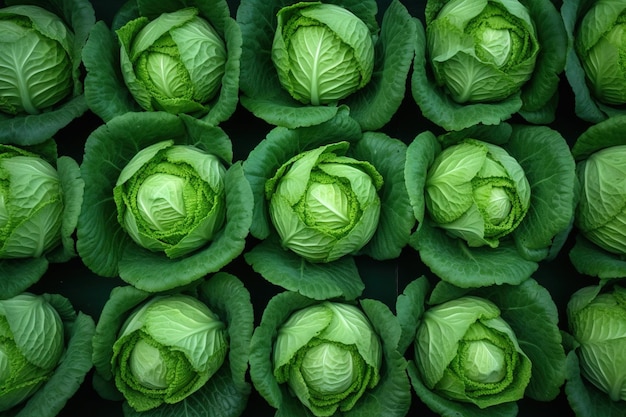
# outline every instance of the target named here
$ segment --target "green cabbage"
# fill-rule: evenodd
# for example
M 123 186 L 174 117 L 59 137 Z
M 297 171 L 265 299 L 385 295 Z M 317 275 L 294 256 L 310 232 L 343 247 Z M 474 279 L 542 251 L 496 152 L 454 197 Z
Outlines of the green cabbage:
M 142 149 L 128 163 L 120 173 L 117 183 L 113 191 L 118 210 L 118 220 L 136 243 L 145 248 L 155 251 L 163 251 L 171 258 L 183 256 L 211 241 L 224 223 L 226 210 L 224 180 L 226 170 L 219 158 L 189 145 L 176 145 L 171 141 L 161 141 Z
M 524 5 L 517 0 L 500 0 L 496 1 L 480 0 L 453 0 L 446 3 L 427 27 L 427 41 L 433 71 L 438 84 L 445 87 L 457 103 L 476 102 L 486 102 L 502 100 L 517 92 L 532 76 L 540 47 L 532 18 Z
M 227 56 L 226 47 L 224 41 L 208 21 L 198 16 L 198 10 L 194 8 L 185 8 L 169 13 L 164 13 L 152 20 L 142 16 L 127 23 L 117 31 L 121 46 L 121 60 L 122 74 L 128 88 L 141 107 L 146 110 L 162 110 L 172 113 L 190 113 L 207 114 L 209 102 L 218 94 L 225 71 Z
M 179 294 L 164 296 L 156 296 L 134 310 L 123 325 L 113 346 L 113 354 L 111 361 L 116 386 L 126 399 L 131 407 L 138 411 L 146 411 L 157 407 L 162 404 L 173 404 L 181 401 L 201 388 L 222 365 L 228 350 L 228 344 L 225 325 L 214 312 L 196 298 L 186 295 Z
M 466 296 L 428 308 L 424 313 L 415 337 L 415 362 L 426 386 L 447 398 L 474 404 L 481 409 L 503 403 L 516 401 L 523 398 L 525 390 L 530 381 L 532 364 L 519 345 L 515 333 L 505 320 L 500 317 L 500 309 L 493 303 L 481 297 Z
M 429 214 L 436 224 L 455 236 L 461 237 L 471 246 L 487 245 L 497 247 L 501 238 L 511 233 L 521 222 L 529 209 L 530 201 L 530 186 L 522 168 L 517 161 L 499 146 L 476 140 L 467 139 L 460 143 L 445 149 L 436 158 L 429 169 L 426 181 L 426 204 Z
M 623 353 L 626 348 L 626 288 L 616 285 L 610 290 L 602 291 L 596 286 L 585 287 L 579 290 L 572 295 L 567 306 L 568 325 L 572 335 L 577 343 L 576 352 L 580 362 L 581 374 L 596 387 L 607 395 L 613 401 L 623 403 L 626 399 L 626 357 Z
M 269 202 L 269 212 L 274 225 L 280 237 L 282 245 L 312 262 L 330 262 L 348 254 L 355 253 L 371 240 L 376 230 L 380 213 L 380 198 L 377 193 L 383 183 L 383 179 L 374 166 L 367 162 L 344 156 L 349 144 L 345 141 L 300 153 L 283 164 L 265 186 L 266 197 Z
M 11 298 L 0 300 L 0 411 L 7 410 L 31 397 L 54 373 L 64 351 L 64 332 L 63 323 L 57 310 L 42 297 L 29 293 L 23 293 Z
M 371 79 L 374 66 L 374 43 L 368 26 L 349 10 L 340 6 L 318 2 L 301 2 L 280 9 L 277 15 L 278 23 L 272 47 L 272 59 L 276 68 L 280 82 L 293 98 L 305 104 L 319 105 L 333 103 L 346 97 L 365 86 Z

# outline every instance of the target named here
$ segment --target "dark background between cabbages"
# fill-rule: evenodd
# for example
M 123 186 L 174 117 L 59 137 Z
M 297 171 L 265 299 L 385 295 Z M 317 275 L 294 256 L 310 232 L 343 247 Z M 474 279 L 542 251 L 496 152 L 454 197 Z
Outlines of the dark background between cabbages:
M 61 264 L 51 264 L 49 270 L 31 290 L 38 293 L 45 292 L 62 294 L 70 300 L 76 309 L 91 315 L 97 322 L 102 307 L 108 298 L 110 290 L 116 286 L 125 284 L 119 279 L 105 278 L 95 275 L 82 264 L 78 257 L 69 262 Z M 422 275 L 435 278 L 425 266 L 421 264 L 418 254 L 411 248 L 406 247 L 399 259 L 383 262 L 374 261 L 366 257 L 357 257 L 357 264 L 366 286 L 362 298 L 373 298 L 383 301 L 393 309 L 397 295 L 402 292 L 406 284 Z M 560 327 L 565 330 L 565 306 L 571 294 L 580 287 L 597 282 L 593 278 L 579 275 L 569 262 L 568 253 L 572 243 L 572 234 L 556 259 L 550 262 L 542 262 L 533 277 L 550 291 L 560 313 Z M 235 160 L 244 160 L 250 151 L 272 128 L 240 106 L 231 119 L 221 125 L 232 140 Z M 439 128 L 423 118 L 411 95 L 409 74 L 405 99 L 397 113 L 381 131 L 408 144 L 418 134 L 426 130 L 441 132 Z M 106 401 L 100 398 L 91 386 L 92 377 L 90 372 L 79 390 L 58 416 L 88 415 L 95 417 L 114 417 L 122 415 L 121 403 Z M 269 283 L 251 269 L 241 256 L 224 269 L 239 277 L 250 291 L 257 325 L 268 300 L 282 289 Z M 81 162 L 85 140 L 93 130 L 103 123 L 97 116 L 89 111 L 59 132 L 55 137 L 61 155 L 69 155 Z M 561 76 L 560 99 L 556 121 L 549 126 L 561 133 L 570 145 L 590 125 L 575 116 L 572 92 L 566 78 Z M 526 399 L 519 401 L 519 417 L 560 415 L 565 417 L 574 416 L 562 392 L 557 399 L 547 404 Z M 92 0 L 97 19 L 110 24 L 116 11 L 125 2 L 121 0 Z M 274 410 L 253 389 L 244 416 L 273 416 Z M 409 416 L 435 416 L 436 414 L 427 409 L 414 394 Z M 403 3 L 414 17 L 422 19 L 425 1 L 404 0 Z M 378 1 L 380 18 L 391 1 Z M 232 16 L 235 17 L 240 1 L 229 1 Z M 524 122 L 513 117 L 512 122 Z

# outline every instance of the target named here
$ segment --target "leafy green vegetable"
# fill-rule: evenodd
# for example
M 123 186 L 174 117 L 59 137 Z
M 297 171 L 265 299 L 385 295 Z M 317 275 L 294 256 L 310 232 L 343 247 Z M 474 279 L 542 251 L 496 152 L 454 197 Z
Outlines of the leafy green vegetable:
M 342 0 L 331 4 L 316 2 L 271 1 L 254 0 L 242 3 L 237 11 L 237 21 L 242 28 L 243 42 L 241 77 L 242 105 L 258 117 L 273 125 L 294 128 L 320 124 L 334 117 L 342 105 L 349 107 L 351 114 L 364 130 L 378 130 L 388 122 L 399 107 L 404 97 L 408 73 L 414 52 L 415 22 L 401 2 L 393 0 L 385 12 L 380 27 L 376 18 L 378 8 L 375 1 Z
M 250 389 L 246 378 L 250 339 L 253 329 L 253 312 L 249 293 L 237 277 L 220 272 L 180 291 L 156 295 L 128 286 L 114 288 L 104 306 L 93 342 L 93 358 L 96 371 L 94 375 L 94 387 L 103 398 L 124 401 L 123 411 L 125 416 L 174 416 L 183 413 L 200 413 L 211 407 L 219 415 L 234 417 L 240 415 L 245 408 Z
M 623 136 L 623 130 L 626 125 L 626 115 L 617 115 L 589 127 L 576 140 L 571 151 L 576 161 L 576 169 L 580 190 L 580 195 L 575 214 L 575 226 L 578 233 L 575 244 L 570 253 L 570 260 L 577 270 L 581 273 L 605 279 L 626 277 L 626 263 L 623 258 L 626 251 L 624 244 L 626 237 L 619 222 L 623 219 L 626 206 L 626 189 L 622 172 L 624 169 L 623 150 L 625 143 Z
M 235 111 L 238 101 L 239 77 L 239 61 L 241 54 L 241 31 L 232 17 L 226 1 L 200 0 L 182 3 L 174 0 L 155 3 L 143 0 L 136 2 L 128 2 L 116 13 L 111 31 L 102 21 L 95 25 L 86 46 L 84 62 L 86 67 L 85 92 L 90 108 L 105 121 L 130 111 L 164 111 L 174 114 L 189 114 L 215 125 L 227 120 Z
M 623 105 L 626 101 L 624 90 L 626 86 L 626 69 L 623 62 L 626 15 L 626 6 L 621 1 L 609 0 L 592 1 L 586 0 L 565 1 L 561 10 L 569 41 L 565 74 L 574 92 L 575 100 L 575 113 L 581 118 L 594 124 L 612 116 L 624 114 Z
M 397 350 L 401 331 L 397 321 L 389 309 L 381 302 L 369 299 L 361 300 L 359 304 L 313 300 L 293 292 L 286 291 L 273 297 L 266 306 L 259 326 L 255 330 L 251 341 L 250 375 L 256 389 L 277 411 L 276 415 L 329 416 L 338 413 L 346 416 L 359 415 L 405 416 L 410 404 L 410 388 L 405 370 L 406 363 Z
M 607 395 L 607 401 L 626 401 L 625 368 L 623 350 L 626 343 L 626 289 L 618 285 L 603 291 L 601 285 L 585 287 L 575 292 L 571 297 L 567 305 L 568 326 L 577 344 L 575 351 L 580 363 L 580 368 L 582 376 Z
M 253 200 L 240 163 L 232 164 L 232 144 L 223 130 L 187 115 L 176 116 L 165 112 L 143 112 L 120 115 L 94 131 L 87 140 L 81 170 L 86 181 L 94 186 L 85 190 L 85 201 L 79 218 L 77 248 L 85 265 L 101 276 L 114 277 L 119 276 L 125 281 L 145 291 L 161 291 L 188 284 L 211 272 L 217 272 L 242 252 L 252 219 Z
M 460 130 L 479 123 L 496 124 L 518 113 L 531 123 L 544 124 L 554 121 L 559 75 L 564 70 L 567 39 L 562 20 L 554 4 L 548 0 L 483 0 L 479 1 L 459 0 L 429 0 L 426 4 L 424 26 L 418 25 L 417 47 L 411 84 L 413 96 L 425 117 L 447 130 Z
M 264 240 L 244 255 L 253 268 L 271 282 L 317 299 L 336 297 L 356 298 L 364 288 L 352 257 L 359 254 L 366 254 L 377 260 L 396 258 L 407 242 L 414 222 L 404 186 L 403 171 L 406 145 L 381 133 L 362 132 L 344 108 L 336 117 L 320 125 L 295 129 L 276 127 L 250 153 L 244 164 L 244 172 L 250 183 L 255 197 L 254 221 L 251 230 L 252 236 Z
M 88 109 L 83 94 L 83 84 L 81 70 L 81 52 L 95 19 L 93 8 L 88 0 L 57 0 L 25 4 L 21 1 L 5 1 L 6 7 L 0 9 L 0 30 L 3 34 L 0 41 L 0 142 L 28 145 L 44 142 Z
M 409 363 L 408 372 L 417 395 L 429 408 L 440 415 L 489 416 L 516 416 L 518 411 L 517 401 L 525 396 L 538 401 L 551 401 L 558 395 L 565 380 L 565 366 L 566 358 L 558 322 L 558 311 L 550 293 L 533 279 L 529 279 L 518 285 L 502 285 L 471 289 L 463 289 L 441 281 L 432 290 L 426 278 L 422 277 L 408 284 L 397 302 L 397 314 L 404 332 L 403 340 L 412 334 L 414 355 Z
M 90 317 L 81 313 L 77 315 L 67 299 L 58 295 L 45 294 L 41 295 L 25 292 L 0 301 L 0 372 L 2 376 L 0 390 L 0 410 L 16 416 L 39 415 L 45 417 L 56 415 L 63 407 L 68 399 L 77 391 L 87 373 L 92 368 L 91 355 L 91 340 L 96 326 Z
M 118 221 L 136 243 L 143 247 L 155 251 L 164 251 L 168 257 L 175 258 L 188 254 L 212 240 L 222 226 L 225 218 L 225 198 L 224 179 L 226 170 L 217 156 L 188 145 L 174 145 L 173 141 L 162 141 L 149 146 L 139 151 L 122 170 L 113 192 L 118 212 Z
M 500 239 L 514 231 L 523 219 L 529 207 L 530 199 L 530 188 L 521 165 L 501 147 L 477 140 L 467 139 L 462 142 L 444 149 L 436 158 L 429 168 L 425 185 L 427 209 L 433 220 L 450 234 L 464 239 L 470 247 L 487 245 L 497 247 Z
M 367 85 L 371 78 L 374 65 L 374 44 L 368 26 L 351 12 L 340 6 L 318 2 L 300 2 L 280 9 L 277 14 L 277 27 L 272 47 L 272 59 L 277 71 L 279 81 L 292 97 L 304 104 L 320 105 L 335 102 L 344 98 Z
M 576 193 L 575 165 L 566 140 L 556 131 L 546 127 L 502 124 L 494 126 L 478 126 L 437 136 L 428 131 L 419 134 L 408 146 L 405 168 L 405 179 L 410 201 L 418 226 L 409 243 L 418 251 L 423 262 L 441 279 L 464 288 L 506 283 L 518 284 L 528 278 L 538 267 L 538 262 L 554 257 L 560 250 L 573 222 Z
M 64 262 L 76 256 L 73 234 L 75 230 L 83 193 L 83 184 L 78 165 L 74 160 L 66 156 L 57 158 L 55 142 L 51 140 L 37 146 L 29 147 L 19 147 L 8 145 L 0 145 L 0 265 L 3 273 L 0 288 L 0 296 L 5 297 L 14 296 L 24 291 L 38 280 L 45 272 L 49 262 Z

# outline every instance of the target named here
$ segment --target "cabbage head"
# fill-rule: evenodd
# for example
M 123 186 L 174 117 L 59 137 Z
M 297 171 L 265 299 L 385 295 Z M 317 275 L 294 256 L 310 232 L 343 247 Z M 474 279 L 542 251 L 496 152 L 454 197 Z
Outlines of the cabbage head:
M 293 313 L 278 331 L 273 350 L 273 370 L 278 383 L 287 383 L 293 393 L 316 416 L 332 416 L 338 411 L 345 412 L 351 410 L 364 393 L 379 383 L 382 358 L 382 349 L 380 341 L 372 326 L 364 313 L 355 306 L 343 303 L 326 301 L 301 309 Z
M 41 296 L 28 293 L 23 293 L 8 299 L 0 300 L 0 411 L 5 411 L 24 401 L 37 391 L 53 374 L 59 362 L 64 351 L 64 334 L 63 323 L 57 311 Z
M 615 145 L 597 151 L 577 164 L 577 173 L 581 189 L 581 195 L 577 208 L 575 219 L 575 224 L 579 231 L 588 239 L 600 247 L 612 253 L 626 256 L 626 145 Z
M 48 162 L 37 154 L 9 145 L 0 145 L 0 259 L 17 258 L 38 258 L 60 243 L 64 209 L 62 185 L 56 169 Z
M 575 49 L 582 64 L 591 93 L 600 102 L 610 105 L 622 105 L 626 103 L 626 2 L 613 0 L 600 0 L 593 2 L 592 6 L 583 17 L 579 24 L 578 31 L 575 36 Z
M 38 114 L 63 100 L 72 94 L 74 86 L 71 52 L 74 47 L 74 34 L 58 16 L 38 6 L 24 5 L 16 5 L 0 9 L 0 33 L 2 33 L 0 44 L 0 111 L 9 115 Z
M 489 300 L 474 296 L 466 296 L 427 308 L 418 327 L 414 344 L 415 362 L 426 386 L 440 395 L 449 399 L 473 404 L 482 409 L 499 404 L 516 401 L 522 398 L 531 377 L 531 362 L 519 346 L 517 338 L 510 326 L 501 316 L 500 309 Z
M 200 389 L 221 366 L 228 351 L 227 335 L 224 322 L 203 303 L 191 296 L 182 294 L 156 296 L 134 310 L 123 325 L 113 346 L 113 353 L 111 364 L 117 387 L 132 408 L 139 412 L 149 410 L 164 404 L 175 404 Z
M 467 139 L 462 142 L 444 149 L 435 159 L 430 167 L 426 178 L 425 199 L 428 212 L 433 221 L 452 235 L 463 239 L 472 247 L 487 245 L 497 247 L 500 239 L 512 232 L 524 218 L 530 206 L 530 186 L 523 169 L 502 147 L 474 139 Z
M 207 113 L 208 104 L 219 92 L 227 58 L 225 43 L 209 22 L 198 16 L 198 10 L 194 8 L 185 8 L 169 13 L 164 13 L 151 21 L 143 16 L 129 22 L 117 31 L 121 47 L 120 58 L 124 80 L 130 92 L 142 108 L 151 111 L 162 110 L 173 114 L 184 113 Z
M 584 287 L 573 294 L 567 306 L 567 314 L 569 327 L 572 335 L 578 344 L 577 351 L 582 375 L 596 387 L 607 394 L 614 401 L 626 401 L 626 357 L 624 353 L 626 349 L 626 288 L 616 285 L 609 291 L 599 292 L 596 287 Z
M 355 15 L 345 8 L 337 5 L 318 2 L 301 2 L 281 8 L 277 14 L 278 22 L 272 46 L 272 59 L 281 84 L 293 98 L 305 104 L 319 105 L 332 103 L 345 98 L 368 84 L 372 76 L 374 65 L 374 41 L 367 25 Z
M 225 219 L 226 209 L 224 179 L 226 171 L 220 159 L 216 156 L 189 145 L 175 145 L 173 141 L 165 140 L 151 145 L 139 151 L 121 171 L 113 191 L 118 213 L 118 219 L 123 228 L 138 245 L 153 251 L 163 251 L 169 258 L 176 258 L 192 252 L 211 240 L 220 231 Z
M 377 192 L 382 186 L 383 178 L 373 165 L 344 155 L 349 145 L 348 142 L 339 142 L 300 153 L 283 164 L 265 184 L 266 197 L 269 202 L 269 214 L 280 238 L 282 246 L 291 250 L 311 262 L 330 262 L 358 251 L 371 239 L 377 229 L 381 205 L 380 198 Z
M 487 102 L 499 101 L 517 92 L 532 77 L 540 47 L 533 22 L 526 7 L 517 0 L 451 0 L 443 6 L 436 17 L 427 27 L 427 43 L 432 67 L 437 84 L 445 87 L 453 99 L 458 103 Z

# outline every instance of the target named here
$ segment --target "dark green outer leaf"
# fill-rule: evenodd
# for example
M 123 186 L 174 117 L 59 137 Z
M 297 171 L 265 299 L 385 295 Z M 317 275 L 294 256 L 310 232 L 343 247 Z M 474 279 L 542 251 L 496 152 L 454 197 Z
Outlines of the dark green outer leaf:
M 85 84 L 85 96 L 90 109 L 102 119 L 107 122 L 119 115 L 132 111 L 140 111 L 140 108 L 126 87 L 120 69 L 120 58 L 119 47 L 116 35 L 103 22 L 99 20 L 93 28 L 83 52 L 83 61 L 86 69 Z
M 388 7 L 383 17 L 381 28 L 381 34 L 376 43 L 376 59 L 373 76 L 369 86 L 349 97 L 346 101 L 353 118 L 358 121 L 363 131 L 375 131 L 380 129 L 389 122 L 402 103 L 405 95 L 408 75 L 415 52 L 414 41 L 416 34 L 416 23 L 407 10 L 398 0 L 393 0 Z
M 525 84 L 522 90 L 523 111 L 535 112 L 545 107 L 556 94 L 560 80 L 560 75 L 564 69 L 566 59 L 567 37 L 562 19 L 554 4 L 549 0 L 526 0 L 521 1 L 528 9 L 536 28 L 538 41 L 541 47 L 531 79 Z M 552 122 L 555 116 L 554 107 L 552 112 L 546 112 L 544 120 L 535 120 L 536 123 L 546 124 Z
M 411 392 L 409 380 L 406 371 L 407 361 L 398 350 L 398 346 L 401 336 L 401 328 L 397 319 L 385 304 L 377 300 L 365 299 L 361 301 L 361 306 L 371 322 L 383 345 L 383 361 L 384 365 L 381 375 L 381 379 L 376 387 L 364 393 L 353 409 L 345 414 L 351 417 L 373 417 L 377 416 L 400 417 L 405 416 L 409 411 L 411 400 Z
M 80 95 L 69 100 L 61 107 L 36 115 L 30 115 L 7 118 L 3 115 L 0 115 L 0 143 L 10 143 L 20 145 L 31 145 L 39 143 L 49 139 L 53 136 L 62 128 L 69 124 L 71 121 L 80 116 L 87 110 L 87 104 L 84 96 Z
M 502 318 L 513 328 L 521 348 L 530 359 L 532 364 L 532 378 L 525 392 L 526 396 L 538 401 L 550 401 L 557 397 L 565 380 L 565 353 L 562 343 L 562 338 L 558 325 L 559 315 L 555 304 L 548 290 L 540 285 L 533 279 L 529 279 L 517 286 L 495 286 L 478 290 L 476 294 L 492 301 L 500 308 Z
M 525 217 L 513 234 L 516 244 L 523 257 L 529 260 L 539 262 L 548 256 L 554 238 L 572 224 L 576 202 L 576 183 L 575 164 L 566 141 L 557 131 L 544 126 L 528 126 L 516 125 L 508 143 L 503 147 L 519 162 L 523 169 L 531 187 L 531 196 L 530 207 Z
M 71 158 L 67 156 L 61 156 L 57 161 L 57 169 L 61 182 L 63 190 L 63 201 L 64 207 L 61 234 L 61 244 L 46 257 L 52 262 L 66 262 L 76 255 L 75 248 L 74 235 L 79 215 L 81 210 L 84 187 L 84 182 L 81 176 L 79 164 Z
M 379 132 L 366 132 L 361 140 L 354 144 L 349 152 L 356 159 L 370 162 L 384 178 L 383 186 L 379 192 L 381 200 L 381 212 L 376 232 L 372 239 L 361 251 L 375 259 L 382 260 L 397 258 L 408 243 L 415 220 L 410 206 L 404 178 L 404 169 L 407 146 L 402 142 Z
M 441 151 L 441 146 L 433 133 L 427 131 L 420 134 L 408 145 L 404 170 L 405 183 L 410 203 L 412 207 L 414 216 L 419 226 L 424 219 L 425 213 L 425 199 L 424 194 L 426 178 L 428 169 L 436 157 Z
M 626 408 L 621 401 L 616 402 L 611 400 L 607 395 L 596 388 L 583 378 L 580 372 L 579 361 L 575 350 L 570 352 L 567 357 L 566 366 L 567 379 L 564 390 L 570 406 L 575 413 L 577 417 L 622 417 L 626 416 Z
M 398 349 L 401 353 L 406 354 L 407 349 L 413 344 L 419 322 L 426 308 L 426 298 L 430 291 L 430 285 L 427 279 L 423 275 L 407 284 L 402 294 L 398 295 L 396 303 L 396 314 L 402 330 L 402 335 L 398 345 Z
M 271 232 L 272 228 L 265 197 L 265 182 L 273 176 L 276 170 L 292 157 L 303 151 L 313 149 L 321 145 L 342 141 L 357 142 L 362 136 L 359 125 L 350 117 L 344 107 L 334 118 L 320 125 L 295 129 L 289 129 L 282 127 L 274 128 L 249 154 L 243 165 L 245 175 L 251 187 L 254 198 L 254 219 L 251 226 L 250 231 L 253 236 L 260 239 L 265 239 Z
M 45 257 L 37 258 L 13 259 L 4 259 L 0 260 L 0 299 L 10 298 L 21 293 L 40 280 L 47 270 L 49 263 Z
M 608 147 L 626 144 L 626 139 L 623 134 L 626 128 L 626 115 L 621 115 L 612 117 L 599 123 L 589 126 L 576 140 L 572 148 L 571 153 L 577 162 L 584 160 L 597 151 Z
M 441 88 L 437 86 L 431 71 L 428 57 L 424 27 L 421 22 L 417 21 L 417 28 L 416 49 L 411 80 L 411 90 L 413 98 L 427 119 L 449 131 L 458 130 L 478 124 L 495 125 L 509 118 L 521 108 L 522 104 L 520 94 L 516 94 L 502 101 L 495 103 L 458 104 Z
M 246 262 L 252 266 L 255 271 L 263 276 L 267 281 L 291 291 L 297 292 L 311 298 L 320 300 L 332 298 L 342 298 L 350 300 L 359 297 L 364 289 L 364 284 L 360 276 L 353 257 L 348 255 L 330 263 L 312 263 L 292 252 L 281 247 L 276 236 L 272 235 L 244 254 Z
M 576 237 L 575 243 L 569 254 L 569 259 L 578 272 L 585 275 L 597 277 L 601 279 L 607 279 L 622 278 L 626 277 L 626 261 L 618 256 L 610 253 L 602 249 L 579 234 Z
M 430 268 L 432 272 L 446 282 L 465 288 L 505 284 L 517 285 L 529 278 L 538 268 L 538 263 L 523 258 L 511 240 L 503 240 L 497 248 L 483 247 L 471 248 L 461 239 L 449 237 L 444 230 L 432 225 L 430 220 L 425 220 L 417 231 L 413 234 L 409 244 L 419 252 L 422 261 Z

